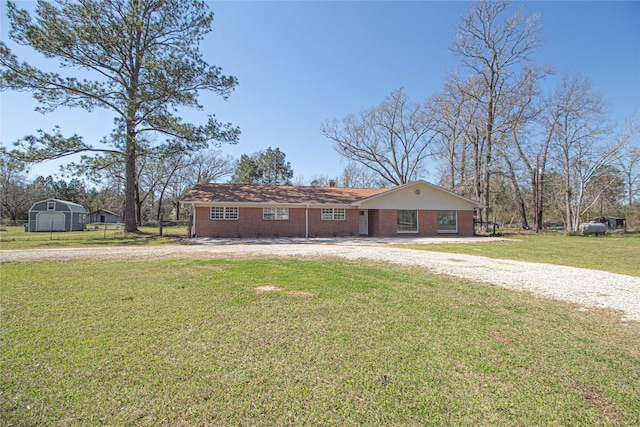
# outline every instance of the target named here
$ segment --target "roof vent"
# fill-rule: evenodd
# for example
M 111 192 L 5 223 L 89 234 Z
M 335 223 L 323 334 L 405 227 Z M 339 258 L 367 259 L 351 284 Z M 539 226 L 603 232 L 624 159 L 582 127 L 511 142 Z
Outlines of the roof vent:
M 328 182 L 328 186 L 332 188 L 335 187 L 336 187 L 336 181 L 334 180 L 329 180 Z

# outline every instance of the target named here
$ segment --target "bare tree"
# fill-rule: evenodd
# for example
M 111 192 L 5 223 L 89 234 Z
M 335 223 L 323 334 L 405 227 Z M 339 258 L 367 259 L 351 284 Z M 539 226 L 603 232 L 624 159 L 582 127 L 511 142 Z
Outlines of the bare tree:
M 549 160 L 549 154 L 554 131 L 560 119 L 560 115 L 561 111 L 552 97 L 548 97 L 543 100 L 535 123 L 536 129 L 529 137 L 524 140 L 522 144 L 517 145 L 518 150 L 521 159 L 527 169 L 529 175 L 532 194 L 534 217 L 534 228 L 537 233 L 543 229 L 543 215 L 545 211 L 545 198 L 548 185 L 547 172 Z
M 339 181 L 342 187 L 361 188 L 382 188 L 386 187 L 390 184 L 379 175 L 370 169 L 365 167 L 357 162 L 351 161 L 345 167 Z
M 584 207 L 583 211 L 590 217 L 601 216 L 615 212 L 620 206 L 620 201 L 624 199 L 625 188 L 624 181 L 624 177 L 616 167 L 607 164 L 600 167 L 593 175 L 586 187 Z
M 451 73 L 447 78 L 443 93 L 432 98 L 427 104 L 437 123 L 437 138 L 439 155 L 447 160 L 446 169 L 443 175 L 442 185 L 463 195 L 478 200 L 482 200 L 482 166 L 486 139 L 483 135 L 482 126 L 481 109 L 475 99 L 480 97 L 483 90 L 482 82 L 476 77 L 463 78 L 456 73 Z
M 321 127 L 321 133 L 333 141 L 335 150 L 347 160 L 358 162 L 376 173 L 390 183 L 397 185 L 403 184 L 418 178 L 425 159 L 431 155 L 430 146 L 436 134 L 435 123 L 429 116 L 426 109 L 423 105 L 410 102 L 403 90 L 399 89 L 390 94 L 380 105 L 349 115 L 340 121 L 325 122 Z
M 473 115 L 468 110 L 469 100 L 459 88 L 458 75 L 452 74 L 447 77 L 443 93 L 435 96 L 427 101 L 427 105 L 430 110 L 430 114 L 436 119 L 438 134 L 436 138 L 437 155 L 446 162 L 441 171 L 441 177 L 440 184 L 445 187 L 454 190 L 458 187 L 464 185 L 467 180 L 467 163 L 469 142 L 465 135 L 466 130 L 470 128 Z
M 615 161 L 620 154 L 621 143 L 610 140 L 611 130 L 604 101 L 592 88 L 589 80 L 580 76 L 569 78 L 565 74 L 554 96 L 558 117 L 552 132 L 550 149 L 553 162 L 562 176 L 564 184 L 564 204 L 567 227 L 568 231 L 577 231 L 583 214 L 589 182 L 601 168 Z
M 484 150 L 482 162 L 482 199 L 487 208 L 482 210 L 482 221 L 486 230 L 489 218 L 490 194 L 493 148 L 496 133 L 500 131 L 500 120 L 498 108 L 501 100 L 506 94 L 520 65 L 527 62 L 531 54 L 540 44 L 537 34 L 539 30 L 537 15 L 526 16 L 519 11 L 505 17 L 509 5 L 509 1 L 499 1 L 483 0 L 474 4 L 466 16 L 462 17 L 451 51 L 461 59 L 462 65 L 482 82 L 484 90 L 467 94 L 479 104 L 484 112 L 483 126 L 480 137 L 484 140 Z
M 198 151 L 189 158 L 185 170 L 186 174 L 191 177 L 187 180 L 190 186 L 200 183 L 211 183 L 220 182 L 230 177 L 233 173 L 235 169 L 235 161 L 232 156 L 223 154 L 222 150 L 210 149 Z
M 624 179 L 625 193 L 626 191 L 625 200 L 628 207 L 632 206 L 637 195 L 640 191 L 640 143 L 637 136 L 640 135 L 640 127 L 638 123 L 638 114 L 635 114 L 632 118 L 628 119 L 620 135 L 619 139 L 625 146 L 625 150 L 618 160 L 617 165 Z
M 169 204 L 176 212 L 176 219 L 180 219 L 180 200 L 188 189 L 199 183 L 219 182 L 228 177 L 233 173 L 235 166 L 233 157 L 223 154 L 221 150 L 210 149 L 198 151 L 189 155 L 179 151 L 159 153 L 148 167 L 147 173 L 151 179 L 151 169 L 158 180 L 150 180 L 155 190 L 153 195 L 156 212 L 156 220 L 160 220 L 160 216 L 166 206 L 165 200 L 169 199 Z
M 0 219 L 5 218 L 7 215 L 11 221 L 15 221 L 20 217 L 24 217 L 28 210 L 29 206 L 27 206 L 28 202 L 26 176 L 24 172 L 27 168 L 27 164 L 13 157 L 9 156 L 4 147 L 0 147 Z
M 536 125 L 544 110 L 544 105 L 540 100 L 540 92 L 538 83 L 548 75 L 551 70 L 545 70 L 534 67 L 525 67 L 522 72 L 509 88 L 498 105 L 498 110 L 504 119 L 503 132 L 497 134 L 496 145 L 501 156 L 502 172 L 512 185 L 514 198 L 520 217 L 522 228 L 528 229 L 528 204 L 533 205 L 535 230 L 539 231 L 542 225 L 542 188 L 539 177 L 545 173 L 549 144 L 549 138 L 540 135 Z M 529 203 L 529 194 L 531 199 L 533 203 Z
M 327 186 L 331 180 L 327 175 L 318 174 L 314 174 L 311 178 L 308 184 L 308 185 L 312 186 L 317 187 Z

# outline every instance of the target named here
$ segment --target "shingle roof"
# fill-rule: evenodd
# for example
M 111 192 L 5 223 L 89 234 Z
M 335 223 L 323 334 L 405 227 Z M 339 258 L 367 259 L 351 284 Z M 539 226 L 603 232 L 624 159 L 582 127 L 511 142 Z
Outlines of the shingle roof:
M 120 217 L 122 216 L 118 214 L 106 209 L 100 209 L 94 212 L 94 214 L 96 214 L 100 212 L 104 212 L 110 215 Z
M 388 191 L 388 188 L 354 188 L 332 187 L 276 186 L 228 184 L 199 184 L 189 191 L 181 201 L 185 202 L 206 203 L 266 203 L 279 204 L 348 205 L 375 195 Z
M 49 199 L 42 200 L 35 203 L 34 204 L 31 209 L 36 205 L 44 202 L 53 201 L 63 204 L 69 207 L 69 211 L 79 213 L 86 214 L 87 212 L 84 206 L 68 201 L 53 198 L 49 198 Z

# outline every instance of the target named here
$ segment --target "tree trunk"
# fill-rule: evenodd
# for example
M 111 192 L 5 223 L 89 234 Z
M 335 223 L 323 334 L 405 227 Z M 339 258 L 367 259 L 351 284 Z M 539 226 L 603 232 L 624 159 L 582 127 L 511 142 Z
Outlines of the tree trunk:
M 142 226 L 142 205 L 143 201 L 141 200 L 140 195 L 139 185 L 137 183 L 135 186 L 135 202 L 136 210 L 137 224 L 138 226 Z
M 575 231 L 574 227 L 572 203 L 572 194 L 571 190 L 568 186 L 565 190 L 566 218 L 567 223 L 566 227 L 567 231 Z
M 135 138 L 129 135 L 127 141 L 125 172 L 125 211 L 124 216 L 125 228 L 125 232 L 138 232 L 136 217 L 136 161 Z
M 521 193 L 518 189 L 515 190 L 516 202 L 517 202 L 521 218 L 522 229 L 527 230 L 529 229 L 529 226 L 526 213 L 526 205 Z
M 541 199 L 541 189 L 539 184 L 538 167 L 536 164 L 536 170 L 532 174 L 531 181 L 532 197 L 534 204 L 533 208 L 534 212 L 534 231 L 537 233 L 542 230 L 542 223 L 541 216 L 542 218 Z
M 162 189 L 160 193 L 158 206 L 157 213 L 157 220 L 160 220 L 161 214 L 162 216 L 162 211 L 164 195 L 168 186 L 173 178 L 174 175 L 178 169 L 178 164 L 180 163 L 174 163 L 172 169 L 172 170 L 168 177 L 164 183 Z
M 180 219 L 180 201 L 176 201 L 178 202 L 174 203 L 176 210 L 176 220 L 179 221 Z
M 483 210 L 483 216 L 482 220 L 483 224 L 483 231 L 487 232 L 489 225 L 489 215 L 490 193 L 490 185 L 492 153 L 492 140 L 494 116 L 493 111 L 493 100 L 492 91 L 490 91 L 486 129 L 486 135 L 485 158 L 483 168 L 483 204 L 486 206 Z

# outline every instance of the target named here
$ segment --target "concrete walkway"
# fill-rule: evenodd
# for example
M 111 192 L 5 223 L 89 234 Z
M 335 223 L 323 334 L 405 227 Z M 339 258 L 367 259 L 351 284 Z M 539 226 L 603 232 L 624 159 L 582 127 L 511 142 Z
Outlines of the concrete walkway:
M 423 245 L 434 244 L 486 243 L 492 243 L 496 242 L 517 239 L 507 239 L 499 237 L 408 237 L 347 237 L 325 238 L 218 238 L 202 237 L 190 239 L 185 239 L 182 243 L 198 245 L 242 245 L 247 244 L 251 245 L 296 244 L 314 244 L 337 245 L 360 246 L 375 246 L 413 244 L 419 244 Z

